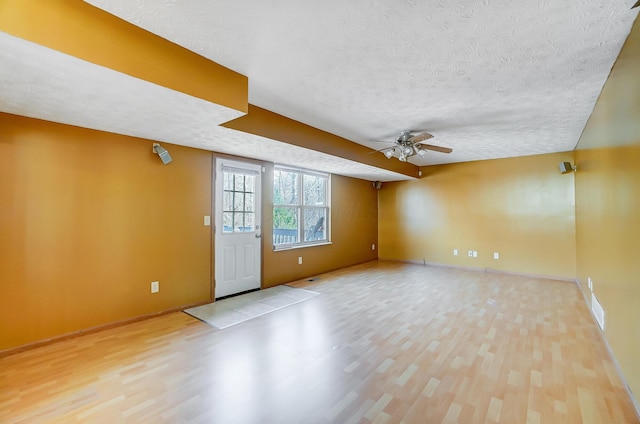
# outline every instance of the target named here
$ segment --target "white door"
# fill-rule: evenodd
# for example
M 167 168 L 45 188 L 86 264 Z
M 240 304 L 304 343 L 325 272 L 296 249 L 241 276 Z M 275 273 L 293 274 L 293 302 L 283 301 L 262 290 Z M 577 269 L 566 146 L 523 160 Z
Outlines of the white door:
M 261 278 L 260 272 L 261 264 L 261 166 L 223 159 L 218 159 L 216 163 L 215 206 L 215 298 L 260 288 Z

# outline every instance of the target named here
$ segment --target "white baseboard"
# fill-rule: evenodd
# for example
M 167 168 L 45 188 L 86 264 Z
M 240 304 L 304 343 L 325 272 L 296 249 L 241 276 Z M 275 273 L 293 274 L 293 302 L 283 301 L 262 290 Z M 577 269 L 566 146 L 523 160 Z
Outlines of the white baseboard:
M 573 278 L 540 274 L 527 273 L 503 270 L 486 267 L 487 268 L 477 267 L 472 267 L 448 264 L 438 263 L 421 260 L 401 260 L 380 258 L 380 260 L 384 260 L 394 262 L 408 263 L 427 266 L 473 271 L 488 273 L 510 275 L 553 280 L 575 283 L 577 279 Z
M 634 405 L 637 418 L 640 422 L 640 402 L 636 398 L 628 384 L 626 379 L 609 343 L 604 332 L 599 325 L 591 307 L 589 300 L 591 293 L 588 294 L 584 292 L 583 286 L 577 278 L 574 282 L 583 296 L 584 301 L 591 313 L 592 318 L 597 327 L 601 338 L 608 351 L 610 357 L 622 382 Z

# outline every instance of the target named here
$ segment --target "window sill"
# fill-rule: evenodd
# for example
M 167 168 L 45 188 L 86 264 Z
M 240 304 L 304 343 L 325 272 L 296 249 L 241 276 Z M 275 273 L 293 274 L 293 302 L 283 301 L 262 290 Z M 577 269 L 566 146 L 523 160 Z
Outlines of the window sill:
M 334 244 L 330 241 L 322 241 L 324 242 L 315 243 L 311 243 L 299 245 L 290 245 L 274 246 L 273 249 L 275 252 L 282 251 L 299 249 L 328 245 Z

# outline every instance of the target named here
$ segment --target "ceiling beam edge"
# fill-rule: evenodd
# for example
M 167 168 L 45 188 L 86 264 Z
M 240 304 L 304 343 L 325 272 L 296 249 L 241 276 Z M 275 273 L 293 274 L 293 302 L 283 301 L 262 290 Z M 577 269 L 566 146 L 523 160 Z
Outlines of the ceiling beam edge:
M 0 0 L 0 30 L 12 35 L 101 66 L 177 91 L 246 113 L 248 106 L 248 78 L 227 68 L 80 0 Z
M 223 124 L 222 126 L 316 151 L 350 160 L 415 178 L 419 178 L 419 168 L 409 162 L 404 163 L 397 160 L 389 160 L 383 155 L 367 147 L 338 136 L 256 106 L 249 104 L 248 114 Z

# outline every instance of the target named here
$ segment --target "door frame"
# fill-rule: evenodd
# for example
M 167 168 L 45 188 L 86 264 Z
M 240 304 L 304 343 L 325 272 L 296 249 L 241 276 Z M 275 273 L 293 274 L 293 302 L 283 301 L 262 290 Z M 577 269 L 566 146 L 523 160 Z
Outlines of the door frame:
M 262 204 L 264 184 L 262 180 L 265 169 L 262 164 L 240 158 L 230 158 L 223 156 L 213 156 L 213 194 L 212 198 L 213 208 L 213 238 L 212 266 L 213 266 L 211 295 L 213 300 L 220 297 L 230 296 L 236 293 L 220 296 L 215 295 L 218 283 L 218 278 L 222 265 L 218 263 L 218 250 L 221 246 L 219 237 L 223 237 L 222 207 L 223 203 L 223 177 L 222 172 L 225 167 L 233 169 L 246 170 L 248 174 L 255 173 L 258 177 L 255 190 L 256 194 L 256 211 L 257 218 L 254 223 L 256 229 L 252 232 L 258 240 L 257 247 L 257 252 L 259 256 L 256 266 L 256 272 L 258 276 L 257 286 L 245 291 L 249 291 L 262 288 L 263 276 L 263 268 L 262 264 L 263 258 L 263 244 L 262 239 L 263 233 L 263 209 Z M 237 293 L 243 293 L 242 289 Z

